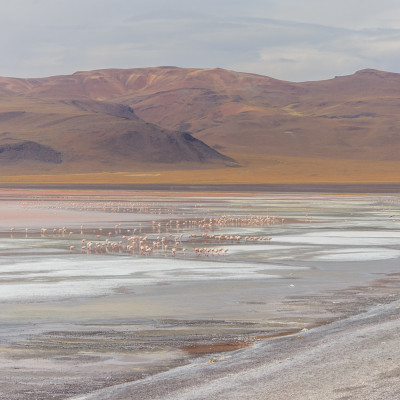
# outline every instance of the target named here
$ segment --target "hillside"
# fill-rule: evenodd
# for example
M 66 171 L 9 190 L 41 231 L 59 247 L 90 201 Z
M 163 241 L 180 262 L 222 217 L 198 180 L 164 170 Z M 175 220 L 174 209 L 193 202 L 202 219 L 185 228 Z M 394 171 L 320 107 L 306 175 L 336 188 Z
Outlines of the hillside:
M 125 70 L 111 69 L 76 73 L 71 75 L 34 79 L 0 78 L 0 165 L 4 175 L 44 174 L 100 173 L 119 172 L 118 179 L 131 182 L 190 182 L 194 179 L 200 183 L 337 182 L 395 182 L 400 180 L 398 155 L 400 151 L 399 110 L 400 74 L 365 69 L 352 75 L 316 82 L 290 83 L 262 76 L 217 69 L 182 69 L 174 66 Z M 93 179 L 108 179 L 103 175 Z
M 208 146 L 188 133 L 165 129 L 152 123 L 146 122 L 137 117 L 131 108 L 123 104 L 92 100 L 89 96 L 82 96 L 71 94 L 71 98 L 61 96 L 62 90 L 58 91 L 57 79 L 52 83 L 52 87 L 57 93 L 58 98 L 50 95 L 46 92 L 46 85 L 36 92 L 37 87 L 18 82 L 11 84 L 2 85 L 0 99 L 0 164 L 2 171 L 17 173 L 28 168 L 30 172 L 76 173 L 106 171 L 118 171 L 141 167 L 150 168 L 154 165 L 188 163 L 192 165 L 236 165 L 235 161 Z M 80 88 L 84 90 L 84 84 Z

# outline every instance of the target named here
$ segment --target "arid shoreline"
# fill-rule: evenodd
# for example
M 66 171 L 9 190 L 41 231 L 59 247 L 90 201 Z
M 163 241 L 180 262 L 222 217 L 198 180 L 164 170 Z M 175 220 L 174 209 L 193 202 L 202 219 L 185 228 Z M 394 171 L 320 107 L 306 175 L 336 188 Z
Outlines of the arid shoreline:
M 388 193 L 400 193 L 400 183 L 304 183 L 288 184 L 284 183 L 280 184 L 113 184 L 99 183 L 93 184 L 67 183 L 63 184 L 59 183 L 0 183 L 0 189 L 38 189 L 61 190 L 96 190 L 137 191 L 164 191 L 173 193 L 182 192 L 223 192 L 256 193 L 306 193 L 344 193 L 348 194 L 353 193 L 361 194 Z

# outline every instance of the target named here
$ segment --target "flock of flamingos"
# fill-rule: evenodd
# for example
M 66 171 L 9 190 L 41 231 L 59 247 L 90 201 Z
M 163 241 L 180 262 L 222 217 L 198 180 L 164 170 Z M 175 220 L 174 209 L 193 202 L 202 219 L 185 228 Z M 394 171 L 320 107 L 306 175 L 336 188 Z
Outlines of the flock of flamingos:
M 116 224 L 112 229 L 94 228 L 85 230 L 82 224 L 78 230 L 70 230 L 65 227 L 49 229 L 41 227 L 40 236 L 44 238 L 62 238 L 68 242 L 70 253 L 95 254 L 113 254 L 120 253 L 141 256 L 155 256 L 184 257 L 188 256 L 195 257 L 224 256 L 228 254 L 230 248 L 225 245 L 266 242 L 270 241 L 272 237 L 262 236 L 245 236 L 229 233 L 220 233 L 225 229 L 230 232 L 235 228 L 259 228 L 284 223 L 286 219 L 275 216 L 196 216 L 185 219 L 184 214 L 170 208 L 152 207 L 148 204 L 118 203 L 99 204 L 95 206 L 85 203 L 68 203 L 46 205 L 46 208 L 61 209 L 71 209 L 83 211 L 95 211 L 142 214 L 158 214 L 157 218 L 146 224 L 139 223 L 137 227 L 129 229 L 122 227 L 121 223 Z M 22 207 L 45 207 L 39 203 L 24 203 Z M 25 238 L 29 238 L 32 234 L 27 227 L 25 231 Z M 179 216 L 174 219 L 163 218 L 165 214 Z M 11 227 L 11 235 L 15 235 L 15 230 Z M 206 214 L 207 210 L 197 209 Z

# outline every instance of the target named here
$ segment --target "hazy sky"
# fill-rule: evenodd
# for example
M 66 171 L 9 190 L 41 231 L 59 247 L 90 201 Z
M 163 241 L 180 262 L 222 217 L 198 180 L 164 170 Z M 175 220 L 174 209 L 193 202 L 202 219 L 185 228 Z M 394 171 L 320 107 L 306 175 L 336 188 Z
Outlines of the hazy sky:
M 400 73 L 400 1 L 393 0 L 200 0 L 0 0 L 0 76 L 39 77 L 72 73 L 79 70 L 88 70 L 113 67 L 128 68 L 166 65 L 201 68 L 217 67 L 266 75 L 280 79 L 296 81 L 326 79 L 339 75 L 351 74 L 359 69 L 373 68 Z

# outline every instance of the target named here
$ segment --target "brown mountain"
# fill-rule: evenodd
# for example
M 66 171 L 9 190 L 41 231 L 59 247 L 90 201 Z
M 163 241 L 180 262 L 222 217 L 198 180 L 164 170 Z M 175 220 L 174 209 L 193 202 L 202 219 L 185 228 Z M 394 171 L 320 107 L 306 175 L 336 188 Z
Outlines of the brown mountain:
M 52 173 L 116 171 L 127 172 L 158 171 L 159 182 L 192 182 L 194 178 L 200 182 L 251 182 L 396 181 L 400 179 L 398 156 L 400 150 L 399 111 L 400 74 L 369 70 L 360 71 L 352 75 L 316 82 L 290 83 L 262 76 L 217 69 L 184 69 L 173 67 L 160 67 L 128 70 L 111 69 L 76 73 L 72 75 L 35 79 L 0 78 L 0 165 L 5 174 L 22 174 L 28 166 L 30 173 Z
M 187 132 L 168 129 L 140 119 L 132 108 L 113 98 L 129 92 L 129 88 L 121 89 L 121 84 L 111 78 L 97 79 L 98 73 L 93 73 L 88 76 L 77 74 L 71 77 L 56 77 L 40 79 L 26 79 L 0 78 L 0 165 L 4 173 L 23 173 L 28 170 L 32 173 L 62 173 L 71 172 L 75 173 L 105 171 L 128 171 L 140 168 L 150 169 L 158 165 L 179 165 L 183 168 L 192 167 L 237 165 L 235 160 L 218 152 Z

